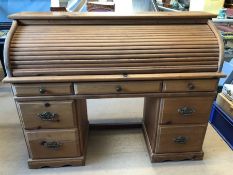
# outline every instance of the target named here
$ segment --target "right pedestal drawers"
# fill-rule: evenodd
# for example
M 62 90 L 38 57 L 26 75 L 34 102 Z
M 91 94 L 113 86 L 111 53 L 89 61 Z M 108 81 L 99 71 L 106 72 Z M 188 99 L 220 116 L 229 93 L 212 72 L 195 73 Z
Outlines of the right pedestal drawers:
M 213 101 L 215 97 L 215 93 L 217 82 L 215 79 L 209 80 L 179 80 L 178 81 L 172 80 L 163 82 L 163 91 L 168 93 L 159 97 L 146 97 L 144 107 L 144 117 L 143 128 L 146 141 L 152 162 L 158 162 L 170 160 L 180 160 L 191 159 L 198 160 L 203 158 L 202 146 Z

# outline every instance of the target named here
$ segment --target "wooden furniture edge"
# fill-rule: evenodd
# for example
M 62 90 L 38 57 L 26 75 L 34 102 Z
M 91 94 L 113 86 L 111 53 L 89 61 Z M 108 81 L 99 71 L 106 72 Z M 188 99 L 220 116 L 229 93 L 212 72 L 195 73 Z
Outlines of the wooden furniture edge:
M 54 100 L 77 99 L 90 99 L 107 98 L 124 98 L 131 97 L 129 98 L 147 97 L 165 97 L 163 98 L 170 97 L 180 97 L 191 96 L 189 97 L 202 96 L 204 97 L 209 96 L 216 96 L 217 92 L 184 92 L 179 93 L 175 92 L 171 93 L 164 93 L 160 92 L 162 93 L 151 93 L 129 94 L 113 94 L 95 95 L 78 95 L 60 96 L 49 96 L 37 97 L 39 96 L 31 97 L 14 97 L 15 100 L 19 102 L 20 101 L 28 101 L 47 100 Z
M 219 31 L 214 24 L 213 21 L 209 20 L 208 23 L 208 25 L 213 32 L 216 37 L 218 41 L 219 47 L 219 58 L 218 71 L 221 72 L 224 60 L 224 45 L 221 35 Z
M 125 130 L 130 129 L 138 129 L 142 128 L 142 124 L 141 122 L 137 122 L 133 123 L 128 122 L 126 123 L 122 122 L 120 123 L 93 123 L 89 124 L 89 129 L 92 130 L 110 130 L 114 129 L 118 130 L 127 129 Z
M 85 158 L 83 155 L 82 157 L 70 158 L 65 158 L 49 159 L 38 159 L 36 160 L 28 159 L 28 165 L 30 169 L 35 169 L 49 167 L 56 168 L 56 167 L 73 166 L 84 166 L 85 164 Z
M 204 152 L 202 151 L 198 152 L 193 152 L 177 153 L 172 153 L 158 154 L 154 154 L 150 155 L 153 157 L 151 157 L 152 163 L 158 162 L 173 161 L 191 160 L 203 160 L 204 154 Z
M 91 82 L 106 81 L 104 82 L 111 81 L 118 81 L 147 80 L 165 80 L 172 79 L 170 80 L 183 79 L 199 79 L 220 78 L 225 77 L 227 76 L 220 72 L 205 72 L 203 73 L 175 73 L 155 74 L 132 74 L 124 75 L 120 74 L 112 75 L 87 75 L 67 76 L 42 76 L 36 77 L 38 76 L 28 77 L 5 77 L 3 80 L 4 83 L 41 83 L 52 82 L 50 83 L 59 82 Z
M 104 12 L 90 12 L 86 13 L 74 12 L 22 12 L 20 13 L 13 14 L 9 16 L 8 17 L 8 18 L 13 19 L 135 19 L 146 18 L 144 17 L 151 19 L 188 19 L 192 18 L 199 19 L 210 19 L 216 17 L 216 15 L 210 13 L 202 12 L 178 12 L 180 13 L 174 12 L 159 12 L 153 13 L 155 12 L 151 12 L 131 13 L 133 12 L 128 13 L 124 13 Z
M 9 53 L 10 43 L 14 33 L 18 25 L 18 22 L 14 20 L 12 23 L 11 27 L 9 31 L 5 40 L 4 47 L 3 55 L 4 57 L 4 64 L 7 74 L 7 76 L 11 77 L 12 75 L 12 73 L 10 69 L 11 69 L 10 66 L 10 60 Z
M 143 134 L 145 141 L 148 152 L 151 162 L 154 160 L 152 160 L 152 156 L 153 154 L 152 149 L 149 139 L 146 129 L 144 122 L 142 124 L 142 128 Z

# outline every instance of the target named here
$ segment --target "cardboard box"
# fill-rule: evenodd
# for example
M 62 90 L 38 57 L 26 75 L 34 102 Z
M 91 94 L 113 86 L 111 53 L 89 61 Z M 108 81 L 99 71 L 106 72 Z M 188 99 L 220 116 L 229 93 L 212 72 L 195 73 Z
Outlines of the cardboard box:
M 220 9 L 223 8 L 224 2 L 224 0 L 191 0 L 190 2 L 190 6 L 189 10 L 192 11 L 203 11 L 215 14 L 217 15 L 218 14 Z
M 233 119 L 233 102 L 228 99 L 223 93 L 219 93 L 216 100 L 217 105 L 230 117 Z
M 223 94 L 231 101 L 233 101 L 233 84 L 224 84 L 222 91 Z

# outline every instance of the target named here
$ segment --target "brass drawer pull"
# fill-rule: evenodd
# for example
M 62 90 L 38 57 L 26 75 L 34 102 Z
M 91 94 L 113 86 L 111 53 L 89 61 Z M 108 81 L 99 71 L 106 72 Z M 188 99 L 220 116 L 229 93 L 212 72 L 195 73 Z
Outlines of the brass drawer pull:
M 54 150 L 58 150 L 60 147 L 61 149 L 62 143 L 55 141 L 49 141 L 51 142 L 46 141 L 42 141 L 41 144 L 42 145 L 47 148 L 50 149 Z
M 179 136 L 175 138 L 174 141 L 175 143 L 180 144 L 186 144 L 188 139 L 186 138 L 188 137 L 183 136 Z
M 40 94 L 45 94 L 46 93 L 46 89 L 42 87 L 39 89 Z
M 57 121 L 55 122 L 60 121 L 58 119 L 58 115 L 56 113 L 48 112 L 43 112 L 39 114 L 38 115 L 38 116 L 41 120 L 46 121 Z
M 120 86 L 116 86 L 116 90 L 117 92 L 121 92 L 122 91 L 122 87 Z
M 192 83 L 188 83 L 188 85 L 187 85 L 189 90 L 194 90 L 195 89 L 195 85 Z
M 186 107 L 182 107 L 178 109 L 178 111 L 181 115 L 186 116 L 192 115 L 195 111 L 193 108 L 188 107 L 184 106 Z

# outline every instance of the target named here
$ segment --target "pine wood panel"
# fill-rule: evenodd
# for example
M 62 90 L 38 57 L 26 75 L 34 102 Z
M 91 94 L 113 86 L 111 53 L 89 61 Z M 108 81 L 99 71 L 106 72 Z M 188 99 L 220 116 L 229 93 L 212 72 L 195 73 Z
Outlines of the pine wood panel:
M 44 167 L 56 168 L 68 166 L 84 166 L 85 164 L 85 157 L 81 156 L 82 157 L 70 158 L 63 158 L 47 159 L 29 159 L 28 162 L 28 167 L 31 169 L 46 168 Z
M 124 93 L 128 94 L 133 93 L 141 93 L 156 92 L 160 92 L 161 90 L 162 82 L 158 81 L 143 81 L 139 82 L 107 82 L 87 83 L 76 83 L 74 84 L 75 94 L 81 95 L 82 94 L 119 94 Z
M 73 88 L 71 83 L 42 83 L 40 84 L 16 84 L 12 85 L 12 89 L 15 96 L 39 96 L 64 95 L 68 95 L 73 94 Z
M 87 13 L 71 12 L 73 13 L 67 12 L 56 12 L 56 14 L 55 14 L 51 12 L 42 12 L 44 13 L 38 12 L 20 12 L 22 13 L 13 14 L 9 16 L 9 18 L 14 19 L 36 19 L 34 20 L 43 19 L 94 19 L 113 19 L 111 20 L 118 19 L 141 19 L 145 18 L 154 19 L 210 19 L 216 17 L 216 15 L 210 13 L 202 12 L 182 12 L 178 13 L 172 12 L 160 12 L 152 13 L 148 12 L 138 13 L 129 13 L 125 14 L 119 13 L 114 13 L 114 14 L 110 12 L 100 13 L 95 12 L 91 13 Z
M 207 24 L 197 24 L 189 25 L 185 24 L 173 25 L 129 25 L 114 25 L 107 24 L 91 26 L 83 25 L 72 25 L 72 28 L 68 25 L 54 25 L 50 26 L 44 25 L 36 26 L 30 25 L 18 27 L 11 42 L 10 57 L 10 63 L 13 69 L 13 76 L 62 75 L 104 74 L 135 73 L 153 73 L 176 72 L 197 72 L 208 71 L 212 72 L 217 71 L 219 62 L 218 63 L 219 49 L 217 39 Z
M 147 145 L 150 151 L 154 150 L 155 144 L 156 143 L 157 129 L 159 125 L 159 117 L 160 105 L 161 99 L 159 98 L 148 97 L 144 98 L 144 106 L 143 121 L 143 125 L 144 135 L 147 142 Z
M 204 124 L 208 122 L 212 104 L 215 96 L 212 96 L 208 97 L 180 97 L 166 98 L 162 98 L 161 104 L 160 119 L 160 124 L 170 124 L 168 125 L 175 124 Z M 185 110 L 187 110 L 182 113 L 181 109 Z M 193 110 L 191 111 L 186 111 L 188 110 Z
M 111 75 L 113 74 L 107 75 L 86 75 L 60 76 L 47 76 L 43 77 L 39 76 L 17 77 L 5 77 L 3 81 L 5 83 L 46 83 L 50 82 L 54 83 L 57 82 L 77 82 L 75 81 L 81 82 L 85 82 L 114 81 L 129 81 L 140 80 L 138 81 L 147 80 L 170 80 L 197 79 L 202 79 L 219 78 L 227 76 L 220 72 L 201 72 L 199 73 L 173 73 L 153 74 L 127 74 L 127 76 L 121 75 Z
M 68 130 L 68 129 L 64 130 L 53 130 L 33 131 L 25 131 L 26 136 L 26 140 L 29 146 L 29 150 L 30 158 L 35 159 L 57 158 L 68 158 L 77 157 L 81 155 L 80 149 L 79 136 L 77 130 L 73 129 Z M 52 142 L 55 142 L 60 145 L 57 149 L 53 148 Z M 48 144 L 48 146 L 45 145 Z
M 159 126 L 158 131 L 157 140 L 155 153 L 174 153 L 195 152 L 199 152 L 202 150 L 202 146 L 204 137 L 206 130 L 206 125 L 189 125 L 185 126 Z M 186 143 L 180 143 L 176 140 L 180 138 L 180 137 L 184 137 L 186 141 L 184 142 Z
M 217 79 L 207 79 L 209 80 L 203 79 L 191 79 L 187 80 L 167 80 L 163 82 L 163 92 L 184 92 L 201 91 L 214 91 L 217 89 L 217 85 L 218 81 Z
M 17 104 L 19 111 L 20 114 L 22 118 L 24 127 L 26 129 L 47 129 L 72 128 L 76 127 L 76 120 L 77 116 L 76 115 L 75 104 L 73 100 L 69 100 L 61 101 L 45 101 L 23 102 L 18 102 Z M 45 119 L 38 116 L 48 112 L 55 115 L 55 116 L 48 118 Z
M 114 74 L 120 74 L 118 73 L 125 74 L 135 74 L 140 73 L 144 74 L 151 73 L 166 73 L 193 72 L 213 72 L 217 71 L 218 67 L 217 65 L 204 65 L 200 66 L 196 65 L 190 65 L 185 67 L 179 66 L 162 66 L 146 67 L 142 68 L 138 67 L 129 67 L 131 68 L 125 67 L 119 67 L 97 68 L 91 68 L 87 69 L 77 68 L 57 68 L 53 69 L 49 68 L 39 69 L 14 69 L 13 71 L 13 75 L 16 76 L 40 76 L 53 75 L 57 76 L 68 75 L 84 75 L 95 74 L 97 73 L 101 75 Z

